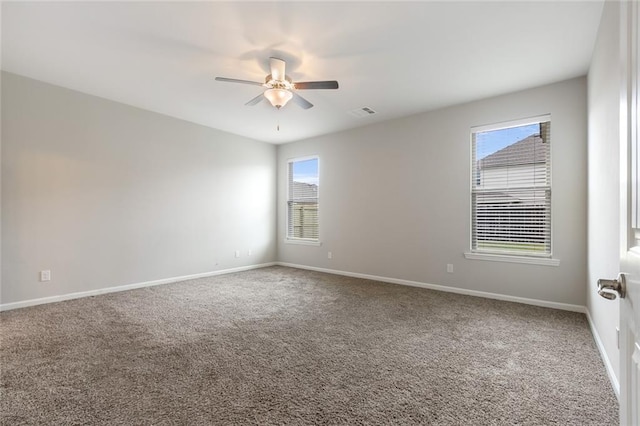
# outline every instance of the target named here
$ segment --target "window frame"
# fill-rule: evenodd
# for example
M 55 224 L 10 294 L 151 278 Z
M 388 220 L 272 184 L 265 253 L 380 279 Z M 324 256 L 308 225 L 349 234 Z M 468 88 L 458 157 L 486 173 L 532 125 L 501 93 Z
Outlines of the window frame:
M 520 253 L 515 251 L 510 252 L 506 251 L 485 249 L 474 249 L 474 185 L 478 179 L 474 174 L 477 170 L 474 164 L 474 151 L 476 147 L 474 143 L 474 134 L 518 127 L 552 121 L 551 113 L 527 118 L 506 121 L 502 122 L 471 127 L 469 144 L 470 150 L 470 174 L 469 183 L 470 187 L 469 198 L 470 202 L 469 207 L 469 251 L 464 253 L 465 259 L 482 260 L 552 266 L 559 266 L 560 260 L 553 258 L 554 236 L 553 228 L 554 206 L 553 200 L 552 155 L 553 143 L 550 146 L 548 163 L 550 202 L 549 211 L 549 245 L 550 249 L 548 253 L 538 254 L 524 252 Z M 549 136 L 551 141 L 551 130 Z
M 320 174 L 321 164 L 319 155 L 310 155 L 306 156 L 296 157 L 287 160 L 286 173 L 286 196 L 285 207 L 286 211 L 285 218 L 285 235 L 284 242 L 288 244 L 293 244 L 317 246 L 321 246 L 320 235 Z M 290 195 L 290 178 L 291 168 L 294 163 L 316 159 L 317 161 L 318 170 L 317 175 L 318 180 L 317 191 L 317 204 L 318 238 L 303 238 L 292 236 L 289 233 L 290 229 L 289 224 L 290 219 L 289 204 L 291 202 Z

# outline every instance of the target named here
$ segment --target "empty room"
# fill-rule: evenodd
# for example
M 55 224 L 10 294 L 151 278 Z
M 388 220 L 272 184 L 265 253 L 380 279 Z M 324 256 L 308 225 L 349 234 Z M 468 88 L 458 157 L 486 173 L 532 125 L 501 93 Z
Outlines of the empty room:
M 387 1 L 1 2 L 0 313 L 0 424 L 367 425 L 640 425 L 640 8 L 636 0 L 494 1 Z

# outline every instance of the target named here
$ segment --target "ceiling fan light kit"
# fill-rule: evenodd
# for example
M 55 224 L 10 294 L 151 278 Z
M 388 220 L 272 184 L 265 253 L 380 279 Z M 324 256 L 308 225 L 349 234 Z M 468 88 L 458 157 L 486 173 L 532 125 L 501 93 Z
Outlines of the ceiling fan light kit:
M 266 97 L 272 105 L 278 109 L 287 104 L 287 102 L 291 100 L 293 96 L 291 92 L 285 89 L 276 88 L 272 88 L 265 91 L 263 96 Z
M 286 105 L 293 98 L 295 103 L 306 110 L 314 106 L 301 96 L 294 92 L 294 90 L 325 89 L 338 89 L 339 86 L 337 81 L 326 81 L 304 82 L 294 83 L 289 76 L 285 75 L 285 63 L 282 59 L 271 57 L 270 62 L 271 74 L 267 75 L 264 84 L 256 82 L 222 77 L 216 77 L 216 81 L 239 83 L 253 85 L 259 85 L 268 89 L 261 95 L 259 95 L 247 102 L 245 105 L 251 106 L 255 105 L 261 101 L 263 97 L 268 99 L 272 106 L 279 109 Z

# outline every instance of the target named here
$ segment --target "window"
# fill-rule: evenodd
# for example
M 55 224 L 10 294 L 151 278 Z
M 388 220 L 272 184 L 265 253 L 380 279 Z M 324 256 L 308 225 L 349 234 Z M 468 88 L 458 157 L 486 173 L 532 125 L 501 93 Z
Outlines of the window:
M 538 257 L 551 257 L 551 182 L 550 141 L 550 116 L 546 116 L 496 125 L 473 128 L 471 133 L 472 153 L 472 178 L 471 187 L 472 221 L 471 250 L 475 253 L 480 253 Z
M 288 188 L 287 211 L 287 239 L 290 240 L 317 242 L 319 238 L 319 229 L 318 212 L 319 200 L 318 196 L 319 182 L 319 161 L 318 157 L 306 157 L 308 158 L 294 159 L 289 161 L 288 166 Z

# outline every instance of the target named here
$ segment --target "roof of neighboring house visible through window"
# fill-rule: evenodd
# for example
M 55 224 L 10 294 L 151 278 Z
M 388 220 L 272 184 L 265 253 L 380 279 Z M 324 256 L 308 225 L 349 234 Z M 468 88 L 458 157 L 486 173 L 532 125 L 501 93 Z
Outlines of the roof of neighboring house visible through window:
M 530 164 L 545 163 L 547 157 L 549 152 L 549 143 L 544 143 L 539 134 L 535 134 L 512 144 L 478 161 L 478 169 L 483 169 L 508 166 L 523 165 Z

